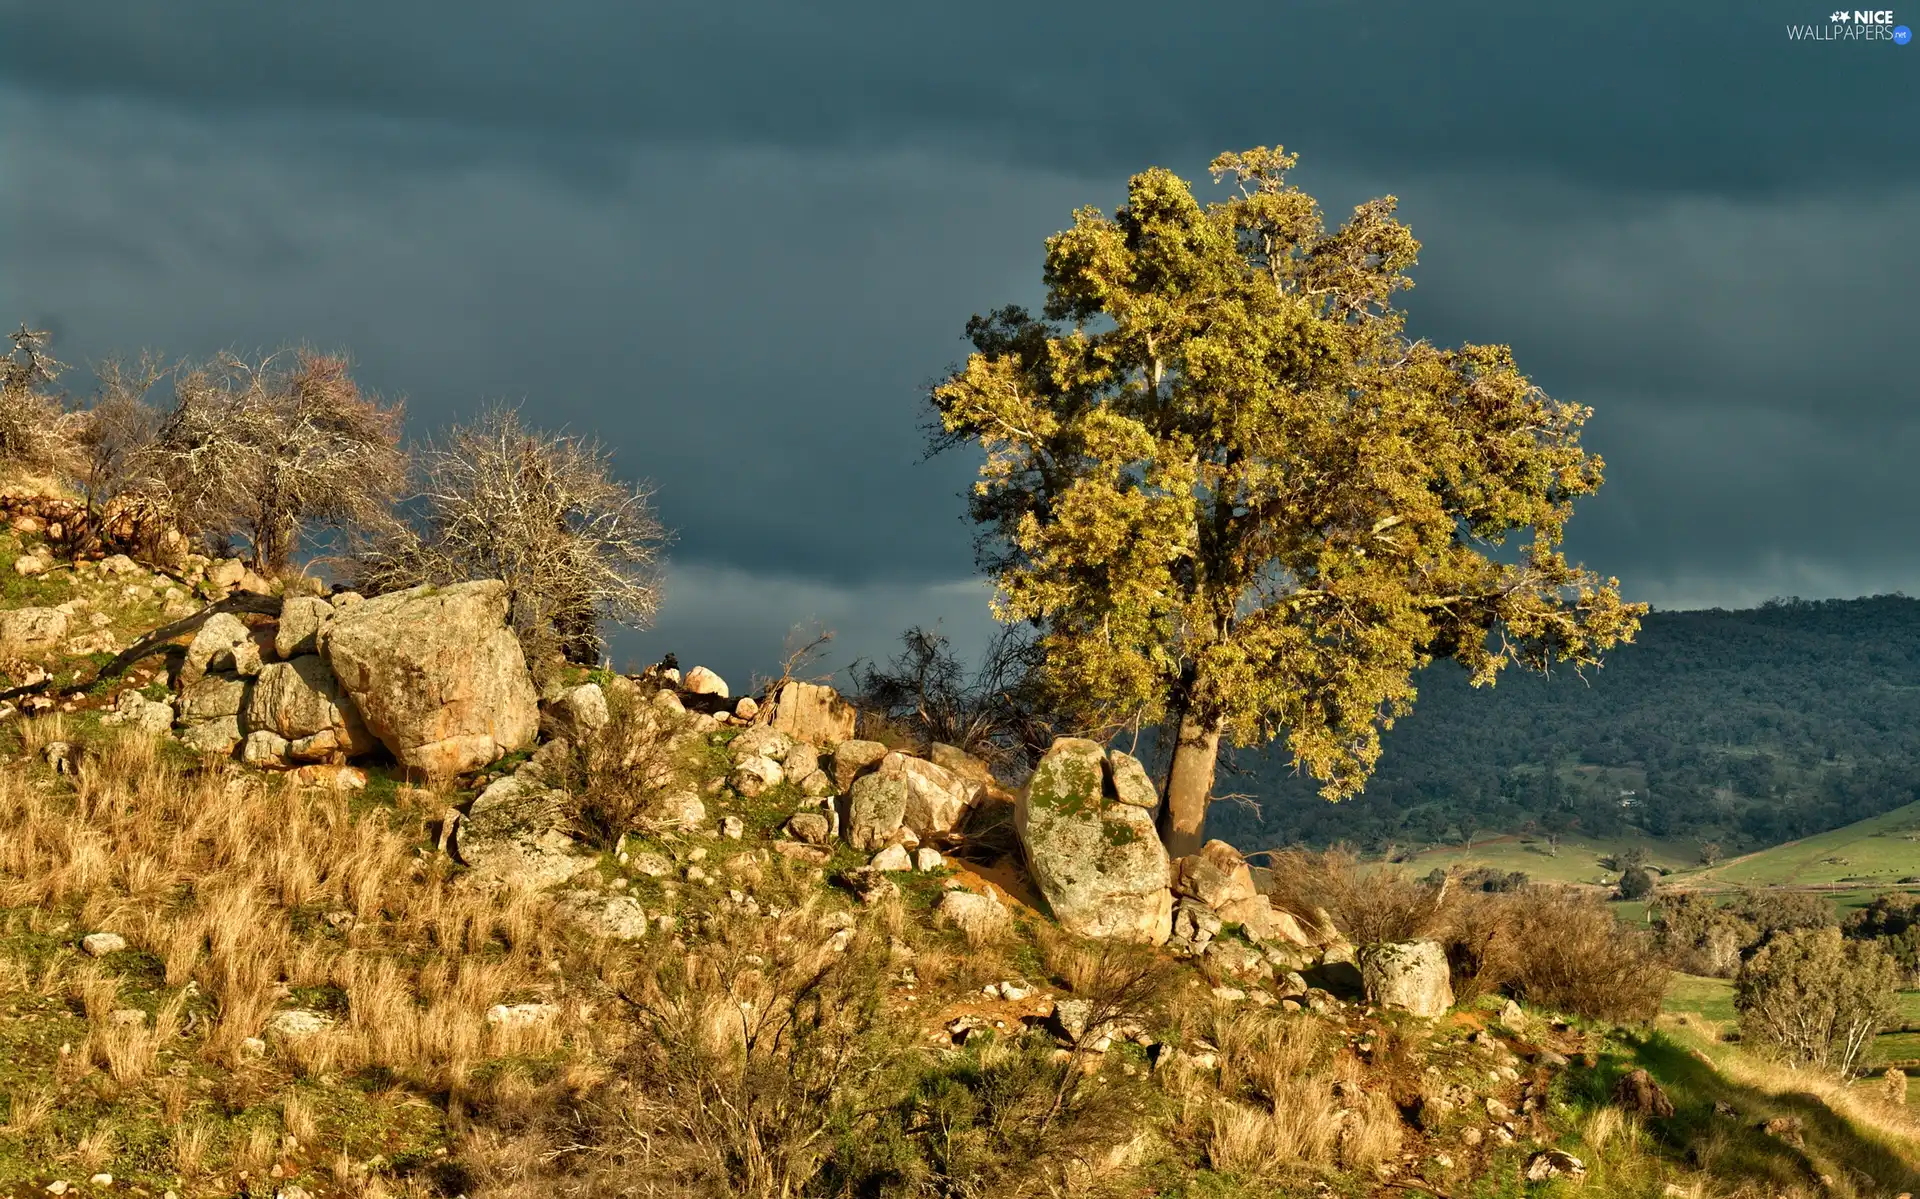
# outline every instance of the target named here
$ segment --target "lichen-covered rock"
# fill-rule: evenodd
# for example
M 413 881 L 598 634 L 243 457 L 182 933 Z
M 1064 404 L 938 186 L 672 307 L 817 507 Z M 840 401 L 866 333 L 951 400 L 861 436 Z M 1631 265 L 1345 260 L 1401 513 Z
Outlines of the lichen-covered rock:
M 1401 1008 L 1421 1017 L 1437 1017 L 1453 1007 L 1454 997 L 1450 982 L 1450 971 L 1443 947 L 1437 942 L 1425 940 L 1365 946 L 1357 954 L 1358 964 L 1367 999 L 1378 1006 Z
M 241 759 L 248 765 L 259 767 L 278 766 L 287 764 L 292 743 L 286 738 L 270 730 L 254 730 L 246 736 L 241 748 Z
M 648 917 L 637 900 L 625 895 L 610 896 L 593 891 L 580 890 L 566 892 L 559 906 L 579 925 L 595 935 L 617 940 L 630 941 L 644 939 L 649 929 Z
M 538 889 L 558 883 L 593 865 L 594 859 L 578 852 L 568 830 L 564 792 L 537 787 L 513 776 L 495 781 L 482 792 L 455 827 L 451 845 L 458 859 L 492 881 Z
M 128 690 L 117 697 L 113 710 L 102 718 L 102 724 L 123 726 L 152 734 L 163 734 L 171 728 L 175 717 L 174 710 L 169 704 L 148 699 L 136 691 Z
M 891 752 L 883 743 L 864 740 L 847 740 L 834 747 L 831 757 L 831 780 L 840 791 L 847 791 L 860 775 L 878 766 Z
M 182 744 L 203 754 L 230 755 L 243 738 L 237 716 L 219 716 L 186 726 L 178 736 Z
M 777 762 L 783 762 L 794 745 L 793 739 L 783 733 L 763 725 L 748 728 L 730 741 L 727 746 L 728 756 L 736 762 L 753 757 L 761 757 Z
M 0 655 L 14 656 L 41 653 L 56 648 L 67 633 L 69 622 L 68 613 L 53 607 L 24 607 L 0 611 Z
M 922 838 L 944 834 L 958 827 L 978 793 L 978 785 L 965 782 L 935 763 L 896 752 L 888 754 L 877 771 L 879 775 L 903 778 L 907 786 L 908 798 L 902 822 Z
M 1262 946 L 1279 944 L 1306 947 L 1315 943 L 1291 914 L 1274 908 L 1267 897 L 1257 895 L 1231 901 L 1216 910 L 1223 921 L 1239 924 L 1250 940 Z
M 926 757 L 935 764 L 949 771 L 957 777 L 984 784 L 995 782 L 990 769 L 983 760 L 957 747 L 941 742 L 931 742 Z
M 258 644 L 251 630 L 233 614 L 224 612 L 216 614 L 203 623 L 191 641 L 176 680 L 177 686 L 184 691 L 191 688 L 210 672 L 226 672 L 241 676 L 257 675 L 262 665 Z
M 1117 801 L 1103 747 L 1085 739 L 1059 738 L 1049 749 L 1015 803 L 1015 825 L 1033 878 L 1062 926 L 1078 935 L 1139 941 L 1158 945 L 1166 942 L 1171 926 L 1172 898 L 1169 861 L 1147 810 Z
M 211 673 L 180 689 L 178 698 L 179 720 L 188 725 L 226 717 L 237 717 L 246 710 L 252 679 L 229 673 Z
M 1174 890 L 1176 894 L 1193 897 L 1218 911 L 1233 903 L 1258 897 L 1249 869 L 1239 852 L 1226 842 L 1213 840 L 1206 843 L 1199 853 L 1182 858 L 1174 863 Z
M 575 744 L 580 744 L 592 738 L 611 723 L 612 716 L 605 692 L 597 683 L 585 683 L 563 690 L 546 708 L 542 722 L 549 737 L 565 739 Z
M 796 839 L 809 845 L 825 845 L 830 841 L 832 834 L 830 821 L 825 814 L 815 811 L 805 811 L 794 814 L 786 823 L 786 831 Z
M 771 727 L 795 739 L 817 745 L 833 746 L 853 738 L 856 725 L 856 710 L 832 688 L 824 685 L 789 680 L 773 698 L 773 711 L 769 722 Z
M 1119 802 L 1151 810 L 1158 808 L 1159 797 L 1157 789 L 1143 764 L 1136 758 L 1117 749 L 1108 749 L 1107 762 L 1116 796 Z
M 538 736 L 538 700 L 519 643 L 506 624 L 508 597 L 505 583 L 489 580 L 442 588 L 424 587 L 378 596 L 337 612 L 326 642 L 326 659 L 340 683 L 357 705 L 366 726 L 406 769 L 443 778 L 485 765 L 509 752 L 530 747 Z
M 351 756 L 369 752 L 378 744 L 365 725 L 351 697 L 344 692 L 323 659 L 315 655 L 303 655 L 292 660 L 263 665 L 252 686 L 245 713 L 246 725 L 251 733 L 268 730 L 300 746 L 289 755 L 304 760 L 322 760 L 335 754 Z
M 770 758 L 757 756 L 741 759 L 728 776 L 728 784 L 743 797 L 754 798 L 779 785 L 785 777 L 780 765 Z
M 860 776 L 853 782 L 843 823 L 846 839 L 856 850 L 871 851 L 891 842 L 903 827 L 909 796 L 907 780 L 902 775 L 873 773 Z
M 334 608 L 326 599 L 310 596 L 291 595 L 284 598 L 276 629 L 274 645 L 277 656 L 283 660 L 302 655 L 323 653 L 326 634 L 333 620 Z

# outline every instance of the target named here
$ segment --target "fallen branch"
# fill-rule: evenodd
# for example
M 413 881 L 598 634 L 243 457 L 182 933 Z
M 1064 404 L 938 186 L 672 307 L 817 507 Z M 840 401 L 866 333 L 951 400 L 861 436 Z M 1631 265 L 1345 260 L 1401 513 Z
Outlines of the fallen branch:
M 52 677 L 0 692 L 0 701 L 8 701 L 25 696 L 46 692 L 57 698 L 84 692 L 104 680 L 120 675 L 136 662 L 181 636 L 195 631 L 211 617 L 224 613 L 277 615 L 283 606 L 281 597 L 250 592 L 238 592 L 214 603 L 187 617 L 152 631 L 99 669 L 91 679 L 52 690 Z

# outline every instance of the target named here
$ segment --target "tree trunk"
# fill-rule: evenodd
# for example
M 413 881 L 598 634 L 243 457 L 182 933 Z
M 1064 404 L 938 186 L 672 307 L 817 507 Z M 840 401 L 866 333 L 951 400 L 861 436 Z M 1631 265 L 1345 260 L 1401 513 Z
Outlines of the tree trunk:
M 1168 854 L 1177 858 L 1198 852 L 1204 842 L 1205 815 L 1215 777 L 1221 732 L 1218 723 L 1206 725 L 1189 713 L 1181 716 L 1171 763 L 1161 821 L 1161 835 Z

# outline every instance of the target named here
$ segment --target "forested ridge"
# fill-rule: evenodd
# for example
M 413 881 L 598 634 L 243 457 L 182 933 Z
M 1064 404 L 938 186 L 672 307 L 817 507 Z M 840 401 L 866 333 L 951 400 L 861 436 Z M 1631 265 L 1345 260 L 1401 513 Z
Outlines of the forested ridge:
M 1440 662 L 1420 675 L 1415 711 L 1387 733 L 1379 769 L 1361 796 L 1335 805 L 1322 800 L 1313 781 L 1293 774 L 1283 745 L 1236 755 L 1236 774 L 1222 777 L 1218 792 L 1250 794 L 1260 811 L 1233 802 L 1215 805 L 1213 831 L 1244 846 L 1344 841 L 1372 849 L 1456 841 L 1466 836 L 1533 829 L 1612 837 L 1637 829 L 1653 836 L 1715 842 L 1729 853 L 1834 828 L 1920 799 L 1920 601 L 1892 594 L 1855 600 L 1774 600 L 1756 609 L 1650 612 L 1635 643 L 1612 652 L 1601 670 L 1541 677 L 1510 668 L 1493 688 L 1473 689 L 1452 662 Z

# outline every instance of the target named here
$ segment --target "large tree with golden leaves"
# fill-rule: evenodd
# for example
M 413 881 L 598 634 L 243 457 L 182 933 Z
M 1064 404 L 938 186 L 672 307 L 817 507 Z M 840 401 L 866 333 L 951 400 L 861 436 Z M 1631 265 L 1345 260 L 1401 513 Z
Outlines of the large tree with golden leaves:
M 1506 664 L 1583 666 L 1635 632 L 1644 607 L 1622 603 L 1617 584 L 1568 562 L 1559 547 L 1573 501 L 1600 486 L 1602 462 L 1578 444 L 1588 409 L 1552 400 L 1520 373 L 1507 346 L 1438 347 L 1409 339 L 1395 301 L 1419 248 L 1389 197 L 1364 204 L 1330 233 L 1315 202 L 1284 179 L 1295 157 L 1264 148 L 1218 157 L 1212 175 L 1232 184 L 1227 199 L 1203 206 L 1185 181 L 1160 168 L 1136 175 L 1117 214 L 1083 208 L 1047 246 L 1043 318 L 1012 307 L 968 323 L 974 354 L 930 394 L 940 422 L 935 446 L 979 445 L 986 459 L 970 499 L 1001 619 L 1036 621 L 1044 632 L 1046 684 L 1071 709 L 1128 712 L 1176 731 L 1163 804 L 1162 833 L 1176 856 L 1198 848 L 1222 739 L 1246 747 L 1285 737 L 1295 759 L 1336 800 L 1360 789 L 1378 758 L 1381 730 L 1411 709 L 1414 672 L 1439 656 L 1456 658 L 1484 685 Z

